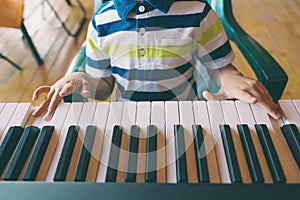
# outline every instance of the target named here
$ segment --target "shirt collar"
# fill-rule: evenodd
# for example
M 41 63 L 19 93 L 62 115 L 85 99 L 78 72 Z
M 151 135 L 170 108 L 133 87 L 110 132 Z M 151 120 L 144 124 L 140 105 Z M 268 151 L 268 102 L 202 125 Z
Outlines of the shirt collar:
M 126 19 L 128 15 L 138 3 L 136 0 L 114 0 L 114 4 L 120 18 L 124 20 L 125 19 Z M 163 12 L 166 13 L 168 12 L 171 6 L 175 0 L 145 0 L 143 1 L 148 3 L 155 8 L 158 9 Z

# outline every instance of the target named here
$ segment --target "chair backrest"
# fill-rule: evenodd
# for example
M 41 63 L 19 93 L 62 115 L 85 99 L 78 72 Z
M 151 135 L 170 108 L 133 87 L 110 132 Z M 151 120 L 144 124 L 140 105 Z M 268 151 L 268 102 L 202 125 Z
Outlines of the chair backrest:
M 23 18 L 23 1 L 25 0 L 0 0 L 0 25 L 1 27 L 20 28 Z

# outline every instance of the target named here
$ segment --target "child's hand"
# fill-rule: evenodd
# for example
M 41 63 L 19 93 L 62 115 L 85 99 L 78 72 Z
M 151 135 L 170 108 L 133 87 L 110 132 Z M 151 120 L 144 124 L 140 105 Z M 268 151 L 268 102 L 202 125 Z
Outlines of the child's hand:
M 259 81 L 242 76 L 242 74 L 237 71 L 233 66 L 229 65 L 230 66 L 225 67 L 220 70 L 221 83 L 221 87 L 219 93 L 213 94 L 207 91 L 203 91 L 203 97 L 208 100 L 215 100 L 234 99 L 238 99 L 247 103 L 259 104 L 267 113 L 275 119 L 280 119 L 282 116 L 280 112 L 280 108 L 279 105 L 274 103 L 271 96 L 268 91 Z
M 38 100 L 39 96 L 43 93 L 48 93 L 44 101 L 37 107 L 33 113 L 33 117 L 34 115 L 36 117 L 41 115 L 45 110 L 47 112 L 46 113 L 44 117 L 45 120 L 50 120 L 54 114 L 55 110 L 61 101 L 63 97 L 69 95 L 74 92 L 80 93 L 81 95 L 85 97 L 89 97 L 91 95 L 90 88 L 90 83 L 87 81 L 86 74 L 82 73 L 72 73 L 68 75 L 59 80 L 54 84 L 51 86 L 42 86 L 38 88 L 35 90 L 32 98 L 34 101 Z

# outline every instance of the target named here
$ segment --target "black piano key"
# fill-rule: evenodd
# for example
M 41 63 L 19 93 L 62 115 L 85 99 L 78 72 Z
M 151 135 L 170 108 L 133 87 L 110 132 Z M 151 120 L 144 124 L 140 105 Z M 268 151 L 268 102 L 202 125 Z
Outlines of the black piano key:
M 15 150 L 16 147 L 19 142 L 20 139 L 23 131 L 24 130 L 22 127 L 18 126 L 14 126 L 10 127 L 0 147 L 0 175 L 2 174 L 12 155 Z
M 285 176 L 283 172 L 282 167 L 281 165 L 277 154 L 273 143 L 272 142 L 267 126 L 263 124 L 257 124 L 255 126 L 260 142 L 262 146 L 263 151 L 266 158 L 269 169 L 274 183 L 285 182 L 286 180 Z
M 14 154 L 10 164 L 4 176 L 4 180 L 17 180 L 20 174 L 29 155 L 34 145 L 39 133 L 40 129 L 34 126 L 30 126 L 25 128 L 23 132 L 16 150 Z
M 91 151 L 92 151 L 96 134 L 97 128 L 96 126 L 88 126 L 86 132 L 80 155 L 77 167 L 76 172 L 74 179 L 74 181 L 85 181 L 88 169 L 90 159 L 91 155 Z
M 146 151 L 146 165 L 145 182 L 156 182 L 156 175 L 157 169 L 156 171 L 157 159 L 156 151 L 157 143 L 157 127 L 153 125 L 149 125 L 148 128 L 147 132 Z
M 242 179 L 238 163 L 237 157 L 234 146 L 230 128 L 229 125 L 220 125 L 221 134 L 226 158 L 230 176 L 232 184 L 233 183 L 241 183 L 242 181 Z
M 118 167 L 119 157 L 121 145 L 122 137 L 122 130 L 120 126 L 115 126 L 113 132 L 112 142 L 111 145 L 109 158 L 106 177 L 106 182 L 116 182 Z
M 198 175 L 198 182 L 201 183 L 207 183 L 210 181 L 209 176 L 208 167 L 207 163 L 205 147 L 204 140 L 203 136 L 202 129 L 201 125 L 193 125 L 192 128 L 193 128 L 194 144 L 196 158 L 196 162 Z
M 42 129 L 40 134 L 33 152 L 28 165 L 23 176 L 23 180 L 26 181 L 33 181 L 35 180 L 41 165 L 49 143 L 52 136 L 54 130 L 54 126 L 44 126 Z
M 125 182 L 136 182 L 136 178 L 137 164 L 138 157 L 139 139 L 139 128 L 137 125 L 133 125 L 131 128 L 130 133 L 130 139 L 128 149 L 128 154 L 127 165 L 126 169 Z
M 187 167 L 186 160 L 185 140 L 184 137 L 184 129 L 182 125 L 174 125 L 175 146 L 176 165 L 176 169 L 177 183 L 187 183 L 188 181 Z
M 54 177 L 54 181 L 64 181 L 66 177 L 70 163 L 73 153 L 76 142 L 78 136 L 79 128 L 78 126 L 70 126 L 66 137 L 62 151 L 56 170 Z
M 296 125 L 292 124 L 288 125 L 285 125 L 281 127 L 281 129 L 287 142 L 289 147 L 291 150 L 293 156 L 300 170 L 300 133 L 299 133 Z
M 256 152 L 251 136 L 248 125 L 242 124 L 241 125 L 237 125 L 237 126 L 242 144 L 244 151 L 246 159 L 250 173 L 251 177 L 253 183 L 259 183 L 264 182 L 264 178 L 262 172 L 259 162 Z

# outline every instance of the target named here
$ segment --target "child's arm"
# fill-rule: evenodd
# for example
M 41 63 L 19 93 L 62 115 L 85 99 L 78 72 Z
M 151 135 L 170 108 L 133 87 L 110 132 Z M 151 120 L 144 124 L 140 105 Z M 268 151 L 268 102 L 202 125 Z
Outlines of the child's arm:
M 231 64 L 225 67 L 224 67 L 219 70 L 219 77 L 220 83 L 219 83 L 221 87 L 219 93 L 213 94 L 207 91 L 203 91 L 203 97 L 209 100 L 214 100 L 231 99 L 235 98 L 248 103 L 256 103 L 260 105 L 267 113 L 275 119 L 280 119 L 281 117 L 280 109 L 279 105 L 274 103 L 271 96 L 268 91 L 259 81 L 245 77 Z
M 33 116 L 39 116 L 46 111 L 44 118 L 46 120 L 50 120 L 52 117 L 58 105 L 61 101 L 63 97 L 75 92 L 80 94 L 85 97 L 91 97 L 97 99 L 105 99 L 109 97 L 113 90 L 114 86 L 114 81 L 113 77 L 103 78 L 101 79 L 92 77 L 86 74 L 81 72 L 72 73 L 64 77 L 51 86 L 41 86 L 35 90 L 32 98 L 35 102 L 39 98 L 42 93 L 48 93 L 44 101 L 37 107 L 33 113 Z

